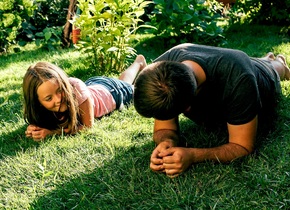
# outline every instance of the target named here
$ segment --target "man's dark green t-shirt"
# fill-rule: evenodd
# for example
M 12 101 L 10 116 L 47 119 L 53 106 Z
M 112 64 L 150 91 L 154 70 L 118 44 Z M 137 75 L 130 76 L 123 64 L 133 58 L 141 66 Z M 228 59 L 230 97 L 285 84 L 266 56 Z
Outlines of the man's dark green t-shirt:
M 221 122 L 225 122 L 236 125 L 244 124 L 252 120 L 255 116 L 264 114 L 271 115 L 276 104 L 281 91 L 279 77 L 277 73 L 269 62 L 264 60 L 250 57 L 242 51 L 224 48 L 192 44 L 181 44 L 172 48 L 153 61 L 153 62 L 166 60 L 180 62 L 187 60 L 193 61 L 199 64 L 206 74 L 206 81 L 202 85 L 201 91 L 195 97 L 192 102 L 190 111 L 184 114 L 191 119 L 197 122 L 212 123 Z

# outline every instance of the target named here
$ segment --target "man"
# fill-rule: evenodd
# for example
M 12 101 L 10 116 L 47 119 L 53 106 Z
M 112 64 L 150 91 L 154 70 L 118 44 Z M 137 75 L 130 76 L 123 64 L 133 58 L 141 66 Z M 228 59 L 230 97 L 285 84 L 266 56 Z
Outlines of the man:
M 228 162 L 240 157 L 245 156 L 253 152 L 258 124 L 258 118 L 260 123 L 274 114 L 276 104 L 281 93 L 280 80 L 290 79 L 290 72 L 284 56 L 280 55 L 275 56 L 269 52 L 265 58 L 251 58 L 241 51 L 237 50 L 192 44 L 181 44 L 164 53 L 142 71 L 136 79 L 134 97 L 134 105 L 138 113 L 145 117 L 151 117 L 155 118 L 153 138 L 157 145 L 152 153 L 150 167 L 153 171 L 164 172 L 169 176 L 175 176 L 183 172 L 192 164 L 208 160 L 222 162 Z M 177 147 L 180 140 L 178 117 L 181 113 L 195 122 L 210 125 L 222 123 L 226 124 L 228 132 L 228 143 L 212 148 L 193 148 Z

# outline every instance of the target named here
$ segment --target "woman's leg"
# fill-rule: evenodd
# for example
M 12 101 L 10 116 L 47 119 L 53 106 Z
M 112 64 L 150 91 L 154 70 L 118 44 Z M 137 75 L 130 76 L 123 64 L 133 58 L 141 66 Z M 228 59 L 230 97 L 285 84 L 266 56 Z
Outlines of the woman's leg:
M 134 81 L 139 72 L 146 67 L 147 64 L 146 61 L 145 57 L 142 55 L 138 55 L 133 63 L 120 75 L 119 79 L 126 82 L 130 84 L 133 84 Z

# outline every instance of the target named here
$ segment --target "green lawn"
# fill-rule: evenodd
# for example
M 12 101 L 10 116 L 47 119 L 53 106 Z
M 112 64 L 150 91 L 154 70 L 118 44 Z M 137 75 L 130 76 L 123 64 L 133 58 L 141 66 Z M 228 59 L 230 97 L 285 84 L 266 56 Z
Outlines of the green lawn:
M 290 82 L 286 81 L 282 82 L 283 97 L 278 108 L 279 118 L 274 129 L 267 135 L 258 137 L 259 146 L 254 154 L 227 164 L 216 164 L 208 162 L 195 165 L 179 177 L 171 179 L 162 174 L 153 173 L 149 168 L 149 159 L 154 146 L 152 139 L 153 120 L 140 117 L 132 106 L 121 112 L 115 112 L 110 116 L 95 121 L 94 128 L 73 136 L 65 136 L 51 137 L 40 143 L 36 143 L 24 136 L 26 126 L 22 117 L 22 92 L 21 88 L 22 78 L 29 65 L 42 60 L 53 62 L 62 67 L 69 75 L 79 77 L 85 80 L 95 73 L 83 64 L 84 56 L 73 50 L 65 50 L 57 52 L 45 52 L 30 45 L 24 52 L 0 57 L 0 193 L 0 209 L 185 209 L 290 209 L 290 97 Z M 227 44 L 223 46 L 243 50 L 251 56 L 261 57 L 270 51 L 285 54 L 290 65 L 290 38 L 279 32 L 279 28 L 268 26 L 253 26 L 241 28 L 237 27 L 230 30 L 227 35 Z M 226 140 L 226 132 L 222 130 L 211 132 L 197 126 L 189 120 L 181 118 L 182 132 L 188 136 L 192 146 L 210 147 Z M 158 40 L 146 38 L 136 46 L 138 53 L 145 55 L 148 63 L 166 49 Z

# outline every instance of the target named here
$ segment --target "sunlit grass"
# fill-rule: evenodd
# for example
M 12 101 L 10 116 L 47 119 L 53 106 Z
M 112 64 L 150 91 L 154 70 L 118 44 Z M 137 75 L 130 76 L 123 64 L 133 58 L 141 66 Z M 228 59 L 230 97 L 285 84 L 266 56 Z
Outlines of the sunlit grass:
M 83 63 L 85 56 L 72 49 L 55 52 L 46 52 L 32 46 L 20 53 L 0 57 L 0 190 L 0 209 L 231 209 L 290 209 L 290 203 L 290 131 L 290 82 L 286 81 L 281 82 L 283 96 L 278 109 L 279 117 L 276 128 L 267 137 L 258 137 L 263 142 L 254 154 L 226 165 L 208 162 L 195 165 L 179 177 L 171 179 L 162 174 L 153 173 L 149 168 L 149 160 L 154 144 L 152 140 L 153 120 L 144 118 L 138 115 L 133 106 L 121 112 L 117 111 L 108 116 L 96 121 L 93 128 L 73 136 L 64 136 L 50 137 L 40 144 L 24 137 L 26 126 L 22 116 L 22 92 L 21 88 L 22 78 L 29 65 L 41 60 L 53 62 L 60 66 L 70 75 L 76 76 L 85 79 L 95 72 Z M 254 28 L 252 33 L 242 29 L 229 33 L 227 37 L 229 47 L 243 50 L 252 56 L 262 56 L 269 51 L 285 54 L 289 63 L 290 57 L 290 44 L 276 32 L 278 28 Z M 188 136 L 194 146 L 211 146 L 227 139 L 225 131 L 208 132 L 182 117 L 182 132 Z M 144 44 L 135 47 L 150 60 L 154 51 L 152 41 Z

